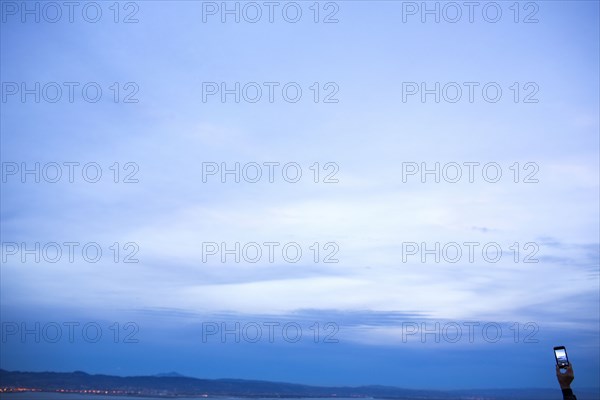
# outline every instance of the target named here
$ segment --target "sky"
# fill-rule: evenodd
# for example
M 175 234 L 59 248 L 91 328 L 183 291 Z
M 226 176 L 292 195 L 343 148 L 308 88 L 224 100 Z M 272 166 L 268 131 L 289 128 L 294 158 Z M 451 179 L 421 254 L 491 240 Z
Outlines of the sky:
M 75 371 L 121 375 L 157 374 L 173 371 L 193 377 L 258 379 L 325 385 L 379 384 L 428 389 L 557 387 L 552 346 L 565 345 L 576 375 L 573 389 L 599 386 L 600 363 L 599 186 L 599 4 L 595 1 L 481 2 L 322 1 L 264 2 L 139 1 L 135 2 L 1 2 L 0 40 L 1 120 L 1 369 L 36 371 Z

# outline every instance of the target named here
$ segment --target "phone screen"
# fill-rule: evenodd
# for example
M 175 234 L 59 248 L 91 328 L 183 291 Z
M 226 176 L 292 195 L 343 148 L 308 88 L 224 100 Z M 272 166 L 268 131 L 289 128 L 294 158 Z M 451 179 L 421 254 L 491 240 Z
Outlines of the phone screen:
M 561 348 L 556 348 L 554 349 L 556 361 L 558 366 L 561 367 L 570 365 L 569 364 L 569 363 L 566 351 L 567 350 L 563 347 L 559 347 Z

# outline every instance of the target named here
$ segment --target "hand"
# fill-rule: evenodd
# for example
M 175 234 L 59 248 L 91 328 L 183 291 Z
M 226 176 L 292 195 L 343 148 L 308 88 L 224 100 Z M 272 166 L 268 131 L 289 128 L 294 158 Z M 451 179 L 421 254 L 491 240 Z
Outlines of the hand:
M 566 367 L 562 367 L 567 369 L 565 373 L 561 373 L 561 369 L 557 364 L 556 369 L 556 375 L 561 388 L 562 389 L 569 389 L 571 383 L 574 379 L 574 374 L 573 369 L 571 364 L 570 364 Z

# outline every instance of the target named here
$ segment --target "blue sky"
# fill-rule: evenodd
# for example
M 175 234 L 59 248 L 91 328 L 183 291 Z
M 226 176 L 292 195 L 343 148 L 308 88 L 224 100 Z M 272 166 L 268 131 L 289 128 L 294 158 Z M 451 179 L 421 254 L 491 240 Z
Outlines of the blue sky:
M 1 36 L 2 267 L 1 271 L 2 369 L 77 371 L 126 375 L 177 371 L 188 376 L 250 378 L 321 384 L 382 384 L 418 388 L 555 387 L 552 345 L 565 345 L 574 364 L 577 386 L 598 387 L 599 360 L 599 115 L 598 2 L 519 2 L 517 23 L 512 2 L 496 3 L 502 13 L 497 22 L 488 22 L 496 6 L 483 2 L 469 23 L 467 6 L 461 6 L 462 18 L 455 24 L 420 13 L 421 2 L 319 2 L 319 23 L 314 23 L 314 2 L 280 2 L 270 23 L 266 5 L 258 23 L 220 19 L 222 2 L 121 2 L 117 24 L 111 3 L 97 3 L 102 13 L 97 23 L 88 22 L 77 7 L 69 23 L 67 7 L 55 24 L 53 10 L 39 2 L 40 23 L 27 13 L 23 23 L 21 3 L 2 2 Z M 229 87 L 261 87 L 264 96 L 257 103 L 202 93 L 208 82 Z M 259 182 L 234 182 L 233 175 L 202 175 L 211 166 L 234 168 L 236 162 L 250 174 L 258 163 L 263 174 Z M 419 173 L 438 164 L 449 175 L 460 165 L 462 177 L 456 184 Z M 436 103 L 434 95 L 407 95 L 407 87 L 435 88 L 436 81 L 448 88 Z M 234 248 L 236 241 L 248 249 L 239 262 L 211 246 Z M 102 258 L 93 264 L 79 250 L 89 242 L 102 249 Z M 98 102 L 86 101 L 80 89 L 91 82 L 102 89 Z M 291 344 L 279 329 L 287 324 L 302 329 L 303 338 Z M 287 163 L 303 171 L 298 183 L 289 183 L 280 172 Z M 303 91 L 298 102 L 285 101 L 281 89 L 291 83 Z M 286 244 L 302 250 L 302 259 L 292 264 L 280 251 Z M 23 245 L 48 249 L 37 264 L 32 254 L 22 261 Z M 486 85 L 503 90 L 497 102 L 487 101 L 481 90 Z M 303 10 L 299 22 L 287 22 L 280 11 L 287 8 Z M 103 331 L 96 344 L 79 329 L 88 324 Z M 99 168 L 103 174 L 94 184 L 81 177 L 81 168 L 90 162 L 87 179 Z M 40 82 L 40 103 L 30 94 L 21 99 L 21 83 L 31 90 Z M 439 262 L 422 251 L 436 246 L 447 247 Z M 207 329 L 235 328 L 244 337 L 208 333 Z M 40 162 L 40 182 L 20 172 Z M 254 344 L 245 335 L 258 325 L 264 335 Z M 48 102 L 57 86 L 64 90 L 59 101 Z M 79 243 L 70 263 L 66 243 Z M 456 86 L 463 90 L 461 100 L 449 102 Z M 74 82 L 74 100 L 69 102 L 66 82 Z M 263 253 L 258 262 L 247 262 L 255 256 L 256 242 Z M 59 325 L 62 336 L 53 344 L 52 329 Z M 53 184 L 55 165 L 61 166 L 62 178 Z M 265 243 L 276 243 L 272 263 Z M 55 258 L 53 242 L 61 244 L 62 257 Z M 275 168 L 274 182 L 268 182 L 268 164 Z M 490 262 L 497 247 L 503 250 L 498 262 Z M 449 12 L 447 2 L 427 4 Z M 266 337 L 270 323 L 275 328 L 273 342 Z M 268 84 L 275 88 L 273 102 L 268 101 Z M 475 243 L 472 262 L 465 243 Z M 474 167 L 473 183 L 468 181 L 468 164 Z M 74 167 L 73 183 L 68 180 L 68 164 Z M 503 173 L 498 182 L 490 183 L 497 169 Z M 322 23 L 331 12 L 337 23 Z M 468 85 L 474 88 L 473 102 L 468 99 Z M 319 88 L 319 102 L 314 102 L 315 82 Z M 333 330 L 335 342 L 322 342 Z M 40 333 L 23 334 L 21 325 Z M 139 22 L 123 23 L 129 13 Z M 323 182 L 329 172 L 337 182 Z M 338 102 L 323 102 L 328 93 Z M 137 102 L 123 103 L 129 93 Z M 72 321 L 75 337 L 67 339 Z M 418 174 L 405 175 L 416 164 Z M 128 254 L 138 263 L 123 262 Z M 217 7 L 217 15 L 202 14 Z M 457 325 L 463 335 L 454 340 Z

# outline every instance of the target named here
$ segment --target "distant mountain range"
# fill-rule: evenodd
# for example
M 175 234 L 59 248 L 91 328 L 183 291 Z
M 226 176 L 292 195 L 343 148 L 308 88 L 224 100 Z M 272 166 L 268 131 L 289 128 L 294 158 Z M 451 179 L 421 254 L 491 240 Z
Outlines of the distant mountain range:
M 162 373 L 154 375 L 156 377 L 185 377 L 185 376 L 180 374 L 176 372 L 171 372 L 167 373 Z
M 152 376 L 142 376 L 124 377 L 104 375 L 93 375 L 78 371 L 70 373 L 5 371 L 0 369 L 0 391 L 14 391 L 26 389 L 33 389 L 46 392 L 77 392 L 81 393 L 99 391 L 122 395 L 172 397 L 187 396 L 210 397 L 279 398 L 372 398 L 406 400 L 420 399 L 459 400 L 522 400 L 561 400 L 562 396 L 557 384 L 556 390 L 546 389 L 507 389 L 456 391 L 413 390 L 384 386 L 326 387 L 264 381 L 232 379 L 200 379 L 183 376 L 174 372 Z M 577 400 L 600 400 L 600 396 L 597 392 L 576 390 Z

